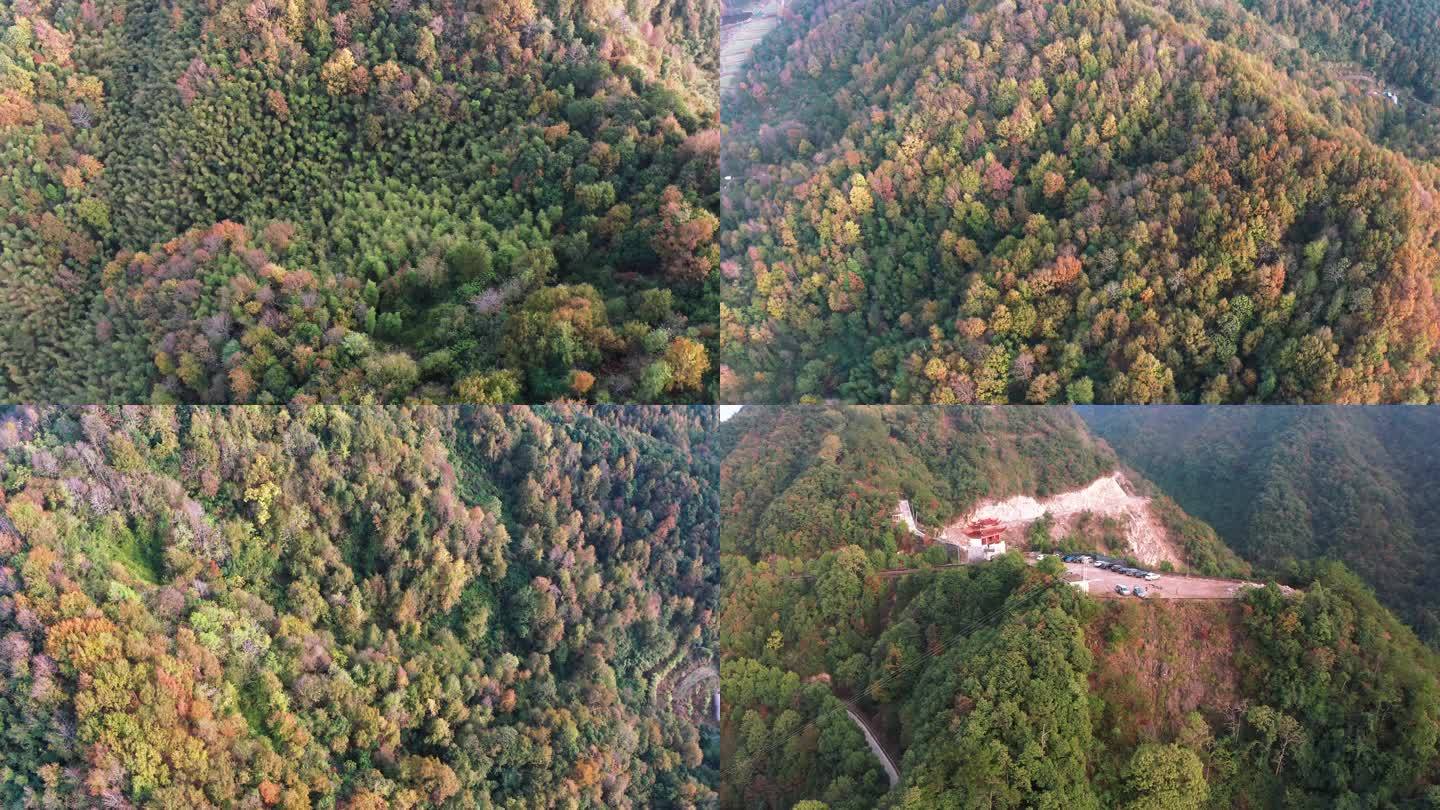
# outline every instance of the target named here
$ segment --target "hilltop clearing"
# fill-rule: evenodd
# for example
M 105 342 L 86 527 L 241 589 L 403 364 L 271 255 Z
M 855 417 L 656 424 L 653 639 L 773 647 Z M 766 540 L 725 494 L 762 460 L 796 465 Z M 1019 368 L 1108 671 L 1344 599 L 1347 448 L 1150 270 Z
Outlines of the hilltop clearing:
M 1040 500 L 1025 495 L 1015 496 L 1002 500 L 984 499 L 964 516 L 946 527 L 941 539 L 958 542 L 963 540 L 965 527 L 975 522 L 994 520 L 1007 529 L 1007 535 L 1022 543 L 1029 526 L 1049 516 L 1049 537 L 1057 539 L 1084 528 L 1091 519 L 1114 520 L 1120 524 L 1123 535 L 1123 547 L 1108 549 L 1113 553 L 1133 557 L 1146 565 L 1158 567 L 1163 561 L 1179 567 L 1185 564 L 1181 553 L 1168 537 L 1167 530 L 1151 508 L 1151 499 L 1131 493 L 1125 473 L 1116 471 L 1094 481 L 1080 489 L 1055 494 Z

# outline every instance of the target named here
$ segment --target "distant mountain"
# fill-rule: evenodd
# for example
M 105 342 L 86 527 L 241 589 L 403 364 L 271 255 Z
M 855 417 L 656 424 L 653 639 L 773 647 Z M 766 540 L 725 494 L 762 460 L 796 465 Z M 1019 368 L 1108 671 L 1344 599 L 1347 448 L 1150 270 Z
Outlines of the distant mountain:
M 1188 512 L 1210 523 L 1239 555 L 1271 571 L 1304 570 L 1305 564 L 1325 557 L 1342 561 L 1375 589 L 1380 601 L 1395 610 L 1432 644 L 1440 641 L 1440 452 L 1440 411 L 1416 407 L 1358 408 L 1265 407 L 1239 408 L 1138 408 L 1097 407 L 1078 409 L 1082 417 L 1126 462 L 1152 480 Z

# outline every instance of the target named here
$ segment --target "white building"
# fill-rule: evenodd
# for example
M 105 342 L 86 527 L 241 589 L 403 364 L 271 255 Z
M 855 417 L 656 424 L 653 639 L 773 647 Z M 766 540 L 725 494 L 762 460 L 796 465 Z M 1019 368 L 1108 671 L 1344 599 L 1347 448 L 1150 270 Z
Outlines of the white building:
M 968 538 L 969 542 L 966 548 L 970 562 L 989 561 L 1005 553 L 1007 548 L 1005 541 L 997 538 L 992 539 Z

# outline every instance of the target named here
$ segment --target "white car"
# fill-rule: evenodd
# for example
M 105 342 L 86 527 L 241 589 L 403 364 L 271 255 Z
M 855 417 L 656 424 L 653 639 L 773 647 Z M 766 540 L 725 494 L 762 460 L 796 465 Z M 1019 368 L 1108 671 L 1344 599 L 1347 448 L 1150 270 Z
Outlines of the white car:
M 1160 579 L 1160 575 L 1152 572 L 1145 574 L 1144 578 L 1148 581 L 1155 581 Z

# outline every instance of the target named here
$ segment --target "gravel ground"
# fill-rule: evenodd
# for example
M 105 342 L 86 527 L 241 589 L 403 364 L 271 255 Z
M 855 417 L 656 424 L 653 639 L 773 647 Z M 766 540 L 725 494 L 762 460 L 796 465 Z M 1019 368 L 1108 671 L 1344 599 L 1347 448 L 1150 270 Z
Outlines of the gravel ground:
M 1160 579 L 1152 582 L 1080 563 L 1065 563 L 1069 572 L 1081 574 L 1090 584 L 1089 593 L 1099 598 L 1135 598 L 1131 596 L 1123 597 L 1114 591 L 1116 584 L 1133 588 L 1136 584 L 1144 586 L 1147 598 L 1188 599 L 1233 599 L 1238 597 L 1248 585 L 1255 585 L 1241 580 L 1220 579 L 1160 573 Z

